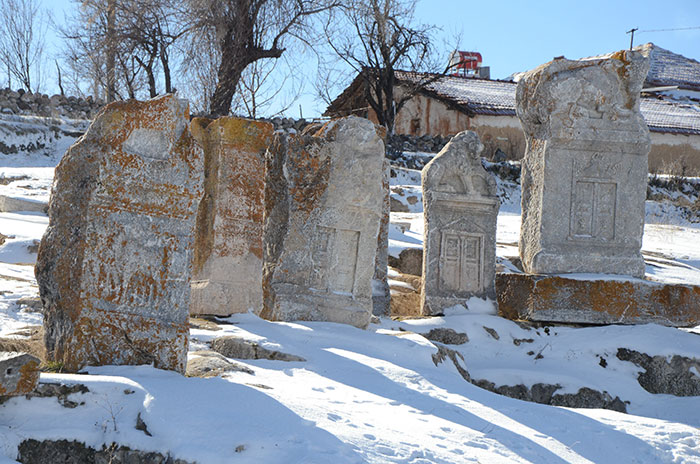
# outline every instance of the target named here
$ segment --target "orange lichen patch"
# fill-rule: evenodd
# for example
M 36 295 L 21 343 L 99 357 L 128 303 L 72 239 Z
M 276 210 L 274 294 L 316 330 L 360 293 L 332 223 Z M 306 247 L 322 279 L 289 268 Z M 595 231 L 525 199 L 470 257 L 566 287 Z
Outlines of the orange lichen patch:
M 22 366 L 20 369 L 20 376 L 15 393 L 20 395 L 28 393 L 34 390 L 38 383 L 40 374 L 39 367 L 39 363 L 36 361 L 30 361 Z
M 130 314 L 99 310 L 94 308 L 82 310 L 82 316 L 71 339 L 68 343 L 69 347 L 52 360 L 63 362 L 65 372 L 75 372 L 86 366 L 115 365 L 130 365 L 151 364 L 157 368 L 166 369 L 184 372 L 189 331 L 189 327 L 186 319 L 181 323 L 167 323 L 151 318 Z
M 321 140 L 299 137 L 290 141 L 290 147 L 287 155 L 289 164 L 295 168 L 289 174 L 290 185 L 289 190 L 293 201 L 294 207 L 308 215 L 315 209 L 326 191 L 331 168 L 331 159 L 324 151 L 317 148 Z
M 3 388 L 2 384 L 0 382 L 0 397 L 5 396 L 17 396 L 27 394 L 33 391 L 36 387 L 38 383 L 40 374 L 39 365 L 39 361 L 35 359 L 32 359 L 19 366 L 19 375 L 12 389 Z
M 576 280 L 558 276 L 547 276 L 520 274 L 497 274 L 496 283 L 498 298 L 499 314 L 510 319 L 523 319 L 549 322 L 605 324 L 609 323 L 632 324 L 653 322 L 673 326 L 694 326 L 700 324 L 700 287 L 675 284 L 662 284 L 640 280 L 623 281 L 609 280 Z
M 202 194 L 202 153 L 187 129 L 188 107 L 170 95 L 145 102 L 120 102 L 106 106 L 79 142 L 70 148 L 57 169 L 50 210 L 50 225 L 40 247 L 36 273 L 45 310 L 45 341 L 48 359 L 64 362 L 67 370 L 76 370 L 87 364 L 117 364 L 152 363 L 158 367 L 183 371 L 186 351 L 188 304 L 185 298 L 190 270 L 189 256 L 196 209 Z
M 205 151 L 205 199 L 200 205 L 198 214 L 195 259 L 195 270 L 200 273 L 206 261 L 214 253 L 218 256 L 239 256 L 249 252 L 262 260 L 262 225 L 264 209 L 264 155 L 272 140 L 273 126 L 268 123 L 230 117 L 223 117 L 214 121 L 195 119 L 192 124 L 194 136 Z M 217 228 L 212 227 L 216 220 Z

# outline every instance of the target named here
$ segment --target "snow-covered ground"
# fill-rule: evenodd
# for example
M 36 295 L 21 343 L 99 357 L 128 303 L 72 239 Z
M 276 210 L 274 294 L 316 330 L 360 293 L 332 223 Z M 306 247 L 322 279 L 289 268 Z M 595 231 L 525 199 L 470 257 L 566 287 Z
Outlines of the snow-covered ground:
M 338 324 L 316 322 L 273 323 L 249 314 L 222 319 L 214 329 L 191 328 L 190 357 L 216 337 L 235 335 L 268 348 L 299 356 L 306 361 L 236 360 L 254 373 L 232 372 L 214 378 L 189 378 L 147 366 L 111 366 L 87 369 L 87 375 L 42 374 L 41 383 L 84 384 L 89 391 L 68 396 L 80 405 L 69 410 L 53 398 L 13 398 L 0 405 L 0 464 L 16 462 L 18 444 L 27 438 L 78 440 L 96 448 L 112 443 L 201 463 L 514 463 L 700 463 L 700 398 L 647 393 L 635 379 L 642 369 L 615 356 L 620 346 L 653 355 L 700 357 L 700 328 L 681 330 L 654 325 L 577 328 L 565 327 L 530 328 L 496 317 L 492 302 L 471 299 L 467 309 L 454 309 L 442 317 L 396 321 L 384 317 L 364 330 Z M 31 265 L 37 256 L 29 249 L 41 236 L 48 222 L 44 213 L 0 213 L 0 233 L 11 237 L 0 248 L 0 336 L 7 336 L 25 326 L 41 324 L 41 315 L 16 303 L 20 298 L 38 295 Z M 670 209 L 661 216 L 655 202 L 647 202 L 647 219 L 655 219 L 645 227 L 644 250 L 649 278 L 700 284 L 700 229 Z M 499 385 L 559 384 L 559 393 L 574 393 L 583 386 L 606 392 L 626 403 L 628 414 L 607 410 L 554 407 L 507 398 L 467 383 L 457 366 L 468 371 L 472 379 L 486 379 Z M 498 181 L 503 204 L 498 219 L 498 262 L 512 267 L 511 258 L 516 257 L 520 223 L 519 192 L 516 184 Z M 391 214 L 390 250 L 394 256 L 405 247 L 422 247 L 422 200 L 419 195 L 407 212 Z M 52 169 L 0 167 L 0 177 L 28 177 L 0 187 L 0 195 L 28 184 L 26 195 L 45 199 L 51 182 Z M 421 335 L 437 328 L 450 328 L 469 337 L 465 344 L 448 346 L 457 353 L 456 361 L 437 362 L 438 345 Z M 394 194 L 396 201 L 420 194 L 418 171 L 399 171 L 391 183 L 408 195 Z M 140 416 L 150 435 L 135 427 Z

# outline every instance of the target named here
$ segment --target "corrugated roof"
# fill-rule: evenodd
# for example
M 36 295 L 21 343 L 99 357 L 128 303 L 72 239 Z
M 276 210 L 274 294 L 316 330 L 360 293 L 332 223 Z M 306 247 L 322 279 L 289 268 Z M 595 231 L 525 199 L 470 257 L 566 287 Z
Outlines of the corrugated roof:
M 647 86 L 667 86 L 674 85 L 683 89 L 696 90 L 700 90 L 700 62 L 672 52 L 656 45 L 652 43 L 642 45 L 635 48 L 649 55 L 650 61 L 650 69 L 646 81 Z
M 641 98 L 640 109 L 648 125 L 650 130 L 658 132 L 666 132 L 688 134 L 700 134 L 700 107 L 696 105 L 673 102 L 651 98 Z
M 448 76 L 443 76 L 425 86 L 425 92 L 444 100 L 447 100 L 465 110 L 475 114 L 508 115 L 515 115 L 515 83 L 504 81 Z M 396 75 L 398 79 L 415 83 L 425 79 L 425 74 L 410 72 L 397 71 Z
M 448 100 L 463 109 L 474 114 L 497 115 L 515 115 L 515 91 L 518 84 L 511 82 L 459 77 L 445 76 L 429 84 L 426 89 L 427 93 L 431 94 L 443 100 Z M 650 129 L 656 132 L 665 132 L 689 134 L 700 134 L 700 106 L 691 104 L 670 101 L 647 97 L 642 97 L 640 105 L 640 109 Z M 414 81 L 426 77 L 417 73 L 397 72 L 397 77 L 402 80 Z

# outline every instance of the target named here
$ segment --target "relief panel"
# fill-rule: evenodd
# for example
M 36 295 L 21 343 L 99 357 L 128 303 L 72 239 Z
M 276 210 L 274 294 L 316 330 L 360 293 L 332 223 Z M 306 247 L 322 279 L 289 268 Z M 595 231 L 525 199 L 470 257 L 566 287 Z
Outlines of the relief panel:
M 483 246 L 484 237 L 482 235 L 451 231 L 442 231 L 441 236 L 439 275 L 439 285 L 441 290 L 455 292 L 473 292 L 481 290 L 483 278 L 482 274 Z

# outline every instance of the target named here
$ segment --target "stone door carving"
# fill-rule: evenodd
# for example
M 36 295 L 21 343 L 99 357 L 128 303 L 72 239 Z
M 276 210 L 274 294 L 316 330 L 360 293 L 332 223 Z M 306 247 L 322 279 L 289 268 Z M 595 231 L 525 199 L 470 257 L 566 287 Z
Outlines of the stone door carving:
M 569 239 L 585 239 L 605 242 L 614 240 L 617 196 L 617 183 L 611 179 L 620 171 L 620 163 L 615 160 L 604 161 L 601 155 L 595 154 L 586 162 L 574 163 L 574 184 L 572 189 L 570 233 Z
M 484 239 L 483 235 L 451 231 L 443 231 L 441 237 L 439 275 L 439 285 L 441 290 L 456 292 L 473 292 L 481 290 L 483 277 L 481 273 L 483 257 L 483 245 Z
M 309 284 L 315 289 L 339 293 L 347 293 L 352 294 L 354 289 L 358 252 L 360 233 L 359 231 L 321 226 L 317 226 L 312 255 L 314 266 Z

